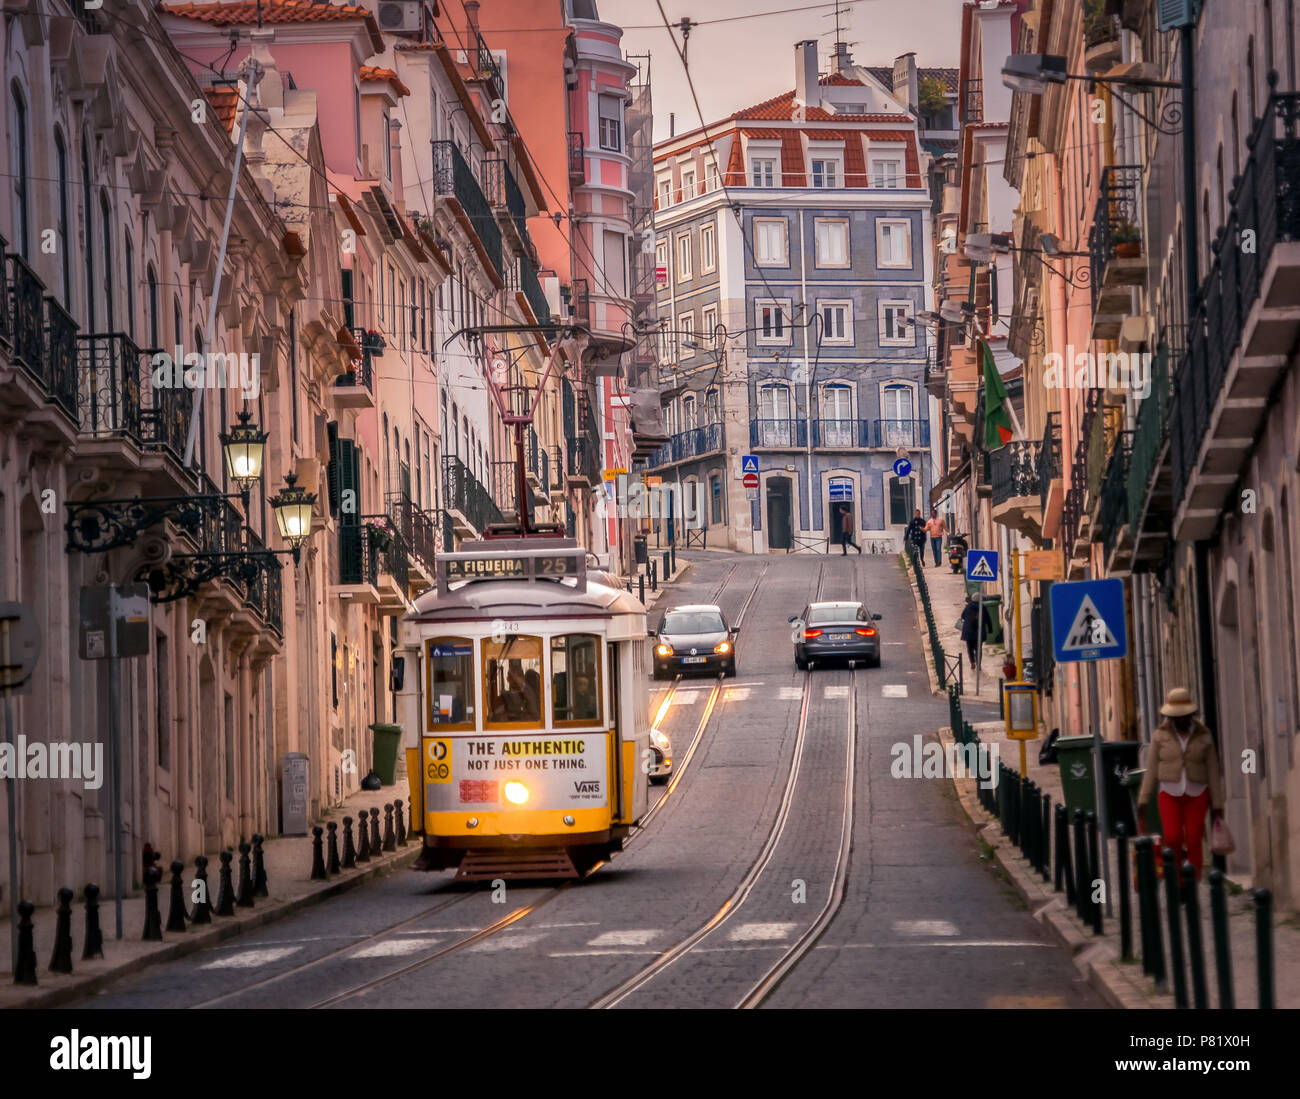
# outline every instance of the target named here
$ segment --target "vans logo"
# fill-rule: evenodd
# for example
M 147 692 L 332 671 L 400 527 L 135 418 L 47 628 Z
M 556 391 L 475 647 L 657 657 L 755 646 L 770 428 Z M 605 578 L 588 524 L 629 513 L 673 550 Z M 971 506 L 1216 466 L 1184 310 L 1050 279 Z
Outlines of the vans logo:
M 598 793 L 600 789 L 600 782 L 597 780 L 585 780 L 574 782 L 575 792 L 580 794 L 589 793 Z

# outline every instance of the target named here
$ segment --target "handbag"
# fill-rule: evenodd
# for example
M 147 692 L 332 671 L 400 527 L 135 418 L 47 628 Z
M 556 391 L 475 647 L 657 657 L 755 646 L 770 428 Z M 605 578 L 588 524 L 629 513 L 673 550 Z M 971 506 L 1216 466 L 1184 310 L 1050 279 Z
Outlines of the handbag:
M 963 621 L 959 618 L 953 627 L 956 632 L 961 632 L 963 625 Z
M 1236 849 L 1235 841 L 1223 817 L 1218 817 L 1213 823 L 1211 835 L 1211 850 L 1213 854 L 1225 855 L 1233 853 Z

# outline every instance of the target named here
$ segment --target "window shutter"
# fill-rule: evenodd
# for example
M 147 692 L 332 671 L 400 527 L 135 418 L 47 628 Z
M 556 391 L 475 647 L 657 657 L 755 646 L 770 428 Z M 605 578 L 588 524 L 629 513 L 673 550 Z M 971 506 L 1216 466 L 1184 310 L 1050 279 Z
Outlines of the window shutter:
M 329 514 L 337 517 L 339 506 L 339 442 L 336 422 L 330 420 L 326 425 L 329 458 L 327 476 Z
M 336 474 L 332 480 L 336 485 L 338 516 L 342 525 L 359 526 L 361 512 L 359 455 L 354 441 L 347 439 L 337 439 L 337 460 L 332 464 Z M 353 509 L 349 511 L 343 511 L 343 502 L 349 489 L 352 493 Z

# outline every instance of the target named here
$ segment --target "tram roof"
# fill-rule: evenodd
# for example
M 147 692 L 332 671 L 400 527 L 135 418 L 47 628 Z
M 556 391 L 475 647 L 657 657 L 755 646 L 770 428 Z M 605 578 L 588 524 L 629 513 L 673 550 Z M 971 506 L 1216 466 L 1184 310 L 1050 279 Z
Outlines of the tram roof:
M 473 580 L 464 582 L 446 592 L 431 588 L 415 600 L 414 610 L 405 619 L 412 622 L 472 617 L 599 617 L 619 615 L 643 615 L 647 612 L 641 602 L 629 593 L 615 586 L 607 574 L 589 570 L 585 590 L 561 580 L 520 581 L 516 580 Z

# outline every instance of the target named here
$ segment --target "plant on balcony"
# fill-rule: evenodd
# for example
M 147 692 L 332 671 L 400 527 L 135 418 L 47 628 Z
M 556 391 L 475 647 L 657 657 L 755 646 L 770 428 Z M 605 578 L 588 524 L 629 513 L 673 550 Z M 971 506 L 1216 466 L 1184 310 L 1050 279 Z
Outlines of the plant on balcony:
M 371 352 L 373 354 L 382 354 L 386 348 L 386 342 L 380 332 L 374 329 L 369 329 L 364 332 L 361 344 L 363 350 Z
M 369 534 L 372 551 L 382 554 L 387 553 L 391 547 L 395 536 L 395 532 L 384 519 L 369 524 Z
M 1111 234 L 1116 256 L 1124 258 L 1136 258 L 1141 256 L 1141 233 L 1137 226 L 1125 219 L 1120 221 L 1113 229 Z
M 1113 16 L 1106 11 L 1105 0 L 1087 0 L 1085 7 L 1085 16 L 1084 29 L 1086 46 L 1090 48 L 1105 43 L 1118 40 L 1118 27 Z

